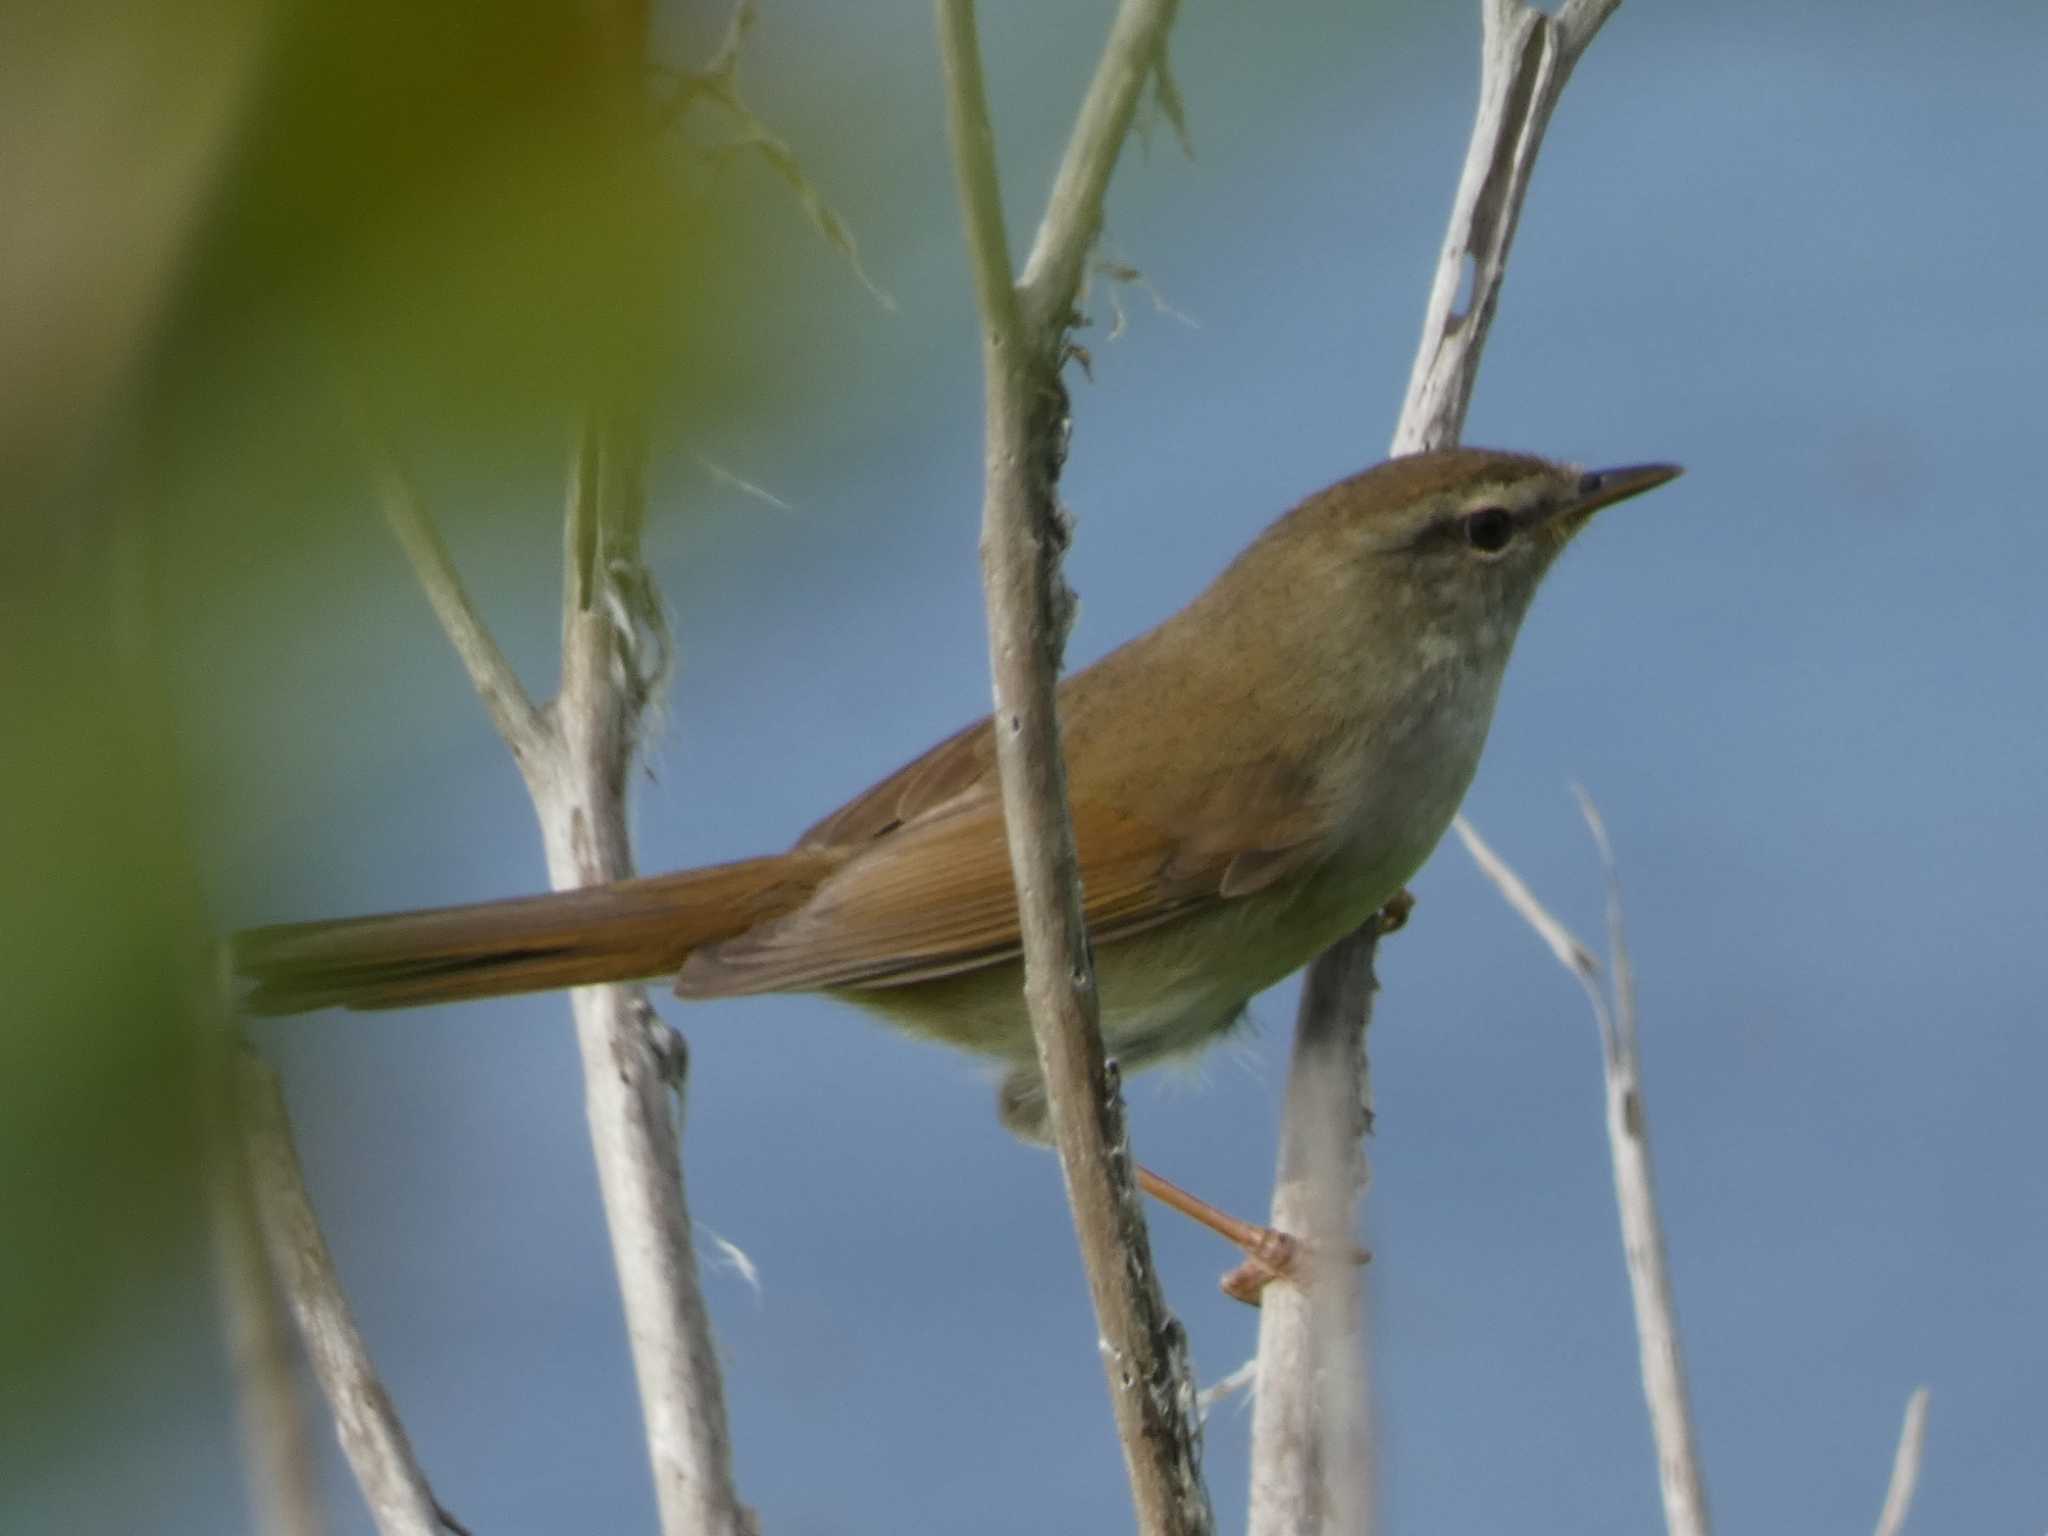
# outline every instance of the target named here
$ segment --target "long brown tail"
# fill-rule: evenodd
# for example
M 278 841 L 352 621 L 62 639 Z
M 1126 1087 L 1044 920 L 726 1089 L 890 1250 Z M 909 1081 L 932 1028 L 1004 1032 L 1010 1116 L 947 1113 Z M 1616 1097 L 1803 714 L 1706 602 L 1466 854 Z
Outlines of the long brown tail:
M 803 851 L 608 885 L 473 905 L 256 929 L 237 934 L 231 944 L 235 971 L 254 984 L 241 1003 L 251 1013 L 277 1015 L 330 1007 L 385 1009 L 673 975 L 696 947 L 726 939 L 799 906 L 808 898 L 829 862 Z

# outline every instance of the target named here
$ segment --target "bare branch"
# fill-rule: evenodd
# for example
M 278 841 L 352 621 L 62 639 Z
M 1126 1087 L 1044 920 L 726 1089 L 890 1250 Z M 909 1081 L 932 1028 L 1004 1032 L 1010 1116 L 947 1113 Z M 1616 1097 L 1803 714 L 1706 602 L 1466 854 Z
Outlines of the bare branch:
M 1923 1458 L 1929 1400 L 1928 1388 L 1920 1386 L 1909 1397 L 1885 1498 L 1876 1528 L 1876 1536 L 1901 1536 L 1909 1514 Z
M 1240 1392 L 1255 1392 L 1259 1363 L 1255 1355 L 1223 1377 L 1200 1391 L 1197 1400 L 1198 1412 L 1204 1422 L 1217 1404 Z
M 1366 1041 L 1376 981 L 1373 970 L 1377 943 L 1388 922 L 1377 916 L 1332 949 L 1311 972 L 1300 1000 L 1270 1224 L 1303 1239 L 1310 1260 L 1306 1285 L 1269 1287 L 1262 1300 L 1252 1438 L 1250 1531 L 1253 1536 L 1366 1531 L 1372 1506 L 1367 1383 L 1359 1283 L 1350 1241 L 1353 1208 L 1368 1179 L 1362 1143 L 1371 1118 Z
M 642 557 L 647 453 L 643 426 L 635 411 L 614 408 L 594 414 L 578 434 L 567 502 L 561 691 L 544 714 L 528 701 L 469 603 L 442 545 L 401 479 L 387 477 L 386 509 L 446 628 L 521 767 L 542 831 L 551 884 L 560 891 L 633 876 L 625 803 L 631 764 L 650 719 L 656 717 L 672 654 L 664 609 Z M 571 991 L 600 1193 L 614 1252 L 663 1536 L 749 1536 L 757 1524 L 736 1493 L 722 1381 L 693 1249 L 679 1147 L 687 1056 L 681 1037 L 659 1022 L 640 986 L 581 987 Z M 619 121 L 645 127 L 635 87 L 643 60 L 646 9 L 630 2 L 607 19 L 621 86 Z M 754 15 L 751 0 L 741 0 L 711 69 L 683 92 L 710 91 L 744 117 L 733 83 L 741 47 Z M 784 151 L 784 172 L 802 180 Z
M 659 1021 L 640 986 L 579 987 L 571 993 L 600 1191 L 612 1242 L 642 1407 L 663 1532 L 741 1536 L 755 1527 L 735 1490 L 720 1368 L 699 1283 L 678 1146 L 686 1060 L 682 1039 Z M 632 757 L 668 664 L 668 631 L 640 552 L 645 510 L 645 445 L 637 422 L 617 415 L 591 421 L 579 437 L 572 470 L 566 530 L 562 689 L 552 706 L 554 745 L 528 781 L 543 834 L 551 883 L 562 890 L 633 876 L 625 803 Z
M 1461 433 L 1524 197 L 1545 127 L 1577 59 L 1620 0 L 1568 0 L 1555 22 L 1522 0 L 1484 0 L 1480 101 L 1436 274 L 1426 307 L 1423 331 L 1391 449 L 1395 455 L 1455 443 Z M 1349 960 L 1341 945 L 1316 959 L 1306 975 L 1304 996 L 1342 998 Z M 1471 261 L 1471 292 L 1465 309 L 1456 306 Z M 1305 1483 L 1292 1492 L 1305 1505 L 1319 1495 Z
M 219 1086 L 209 1105 L 208 1194 L 230 1367 L 236 1388 L 254 1527 L 277 1536 L 320 1536 L 325 1528 L 307 1419 L 298 1389 L 285 1302 L 268 1255 L 254 1185 L 255 1158 L 241 1140 L 244 1116 L 235 1105 L 234 1059 L 221 1045 L 222 1040 L 210 1043 L 206 1070 Z
M 565 524 L 562 685 L 546 713 L 531 705 L 469 602 L 441 541 L 401 477 L 387 475 L 386 511 L 457 650 L 519 762 L 541 826 L 552 886 L 565 889 L 629 878 L 634 872 L 625 812 L 630 766 L 667 674 L 671 652 L 665 614 L 641 556 L 646 450 L 638 420 L 618 413 L 587 423 L 577 439 Z M 572 992 L 600 1190 L 611 1237 L 640 1393 L 663 1532 L 741 1536 L 755 1526 L 734 1488 L 722 1379 L 699 1283 L 678 1147 L 685 1055 L 680 1037 L 660 1023 L 639 986 L 579 988 Z
M 1553 17 L 1553 24 L 1559 33 L 1566 70 L 1571 67 L 1603 24 L 1619 6 L 1622 0 L 1566 0 Z
M 1529 181 L 1547 125 L 1576 61 L 1620 0 L 1571 0 L 1555 20 L 1521 0 L 1482 0 L 1483 29 L 1480 101 L 1461 178 L 1426 309 L 1424 328 L 1393 448 L 1397 454 L 1448 445 L 1459 439 Z M 1469 298 L 1459 304 L 1469 279 Z
M 1603 1002 L 1597 985 L 1569 956 L 1586 948 L 1536 902 L 1524 883 L 1466 825 L 1459 828 L 1480 867 L 1590 993 L 1602 1036 L 1608 1140 L 1639 1344 L 1639 1364 L 1656 1447 L 1667 1530 L 1674 1536 L 1703 1536 L 1710 1530 L 1703 1477 L 1691 1415 L 1667 1253 L 1656 1199 L 1632 985 L 1620 985 L 1630 972 L 1613 861 L 1596 811 L 1581 791 L 1581 801 L 1602 853 L 1610 897 L 1611 968 L 1617 983 L 1612 999 Z
M 1088 249 L 1101 225 L 1101 199 L 1174 6 L 1157 0 L 1124 0 L 1070 144 L 1022 291 L 1013 286 L 972 0 L 938 0 L 937 17 L 960 199 L 984 333 L 986 448 L 982 556 L 988 608 L 998 761 L 1024 950 L 1025 988 L 1056 1142 L 1098 1319 L 1104 1362 L 1141 1532 L 1206 1533 L 1213 1522 L 1199 1470 L 1199 1429 L 1184 1334 L 1161 1297 L 1134 1186 L 1116 1074 L 1104 1061 L 1093 975 L 1082 918 L 1056 706 L 1056 682 L 1072 605 L 1058 565 L 1068 535 L 1054 490 L 1064 454 L 1066 399 L 1058 377 L 1063 336 Z
M 1177 0 L 1123 0 L 1052 187 L 1037 236 L 1018 285 L 1023 313 L 1035 341 L 1055 340 L 1065 331 L 1088 255 L 1101 232 L 1106 188 L 1128 135 L 1145 82 L 1156 75 L 1161 79 L 1161 106 L 1185 142 L 1187 131 L 1179 95 L 1166 71 L 1166 40 L 1177 9 Z
M 695 459 L 714 483 L 727 486 L 780 512 L 789 513 L 797 510 L 793 505 L 767 489 L 701 454 L 696 454 Z
M 1022 367 L 1022 321 L 1012 278 L 1007 234 L 1001 206 L 1000 185 L 972 0 L 939 0 L 937 12 L 940 46 L 947 90 L 949 131 L 953 146 L 957 183 L 978 305 L 991 337 L 985 352 L 1007 349 L 1010 372 Z M 1001 383 L 1003 405 L 1018 387 L 991 368 L 985 385 L 992 416 Z M 992 418 L 987 425 L 992 438 L 998 426 Z
M 1613 1018 L 1601 982 L 1601 964 L 1591 951 L 1535 897 L 1532 891 L 1479 834 L 1476 828 L 1461 814 L 1453 820 L 1453 828 L 1480 869 L 1511 907 L 1533 930 L 1564 968 L 1574 975 L 1586 993 L 1594 1013 L 1604 1051 L 1611 1055 L 1616 1048 Z
M 385 475 L 385 510 L 452 641 L 520 765 L 541 825 L 552 885 L 564 889 L 628 878 L 634 873 L 625 811 L 630 765 L 667 675 L 671 653 L 665 614 L 641 557 L 646 449 L 638 422 L 622 413 L 588 423 L 577 439 L 566 517 L 562 687 L 546 713 L 531 704 L 476 613 L 431 522 L 395 468 Z M 613 1244 L 664 1533 L 746 1533 L 755 1526 L 734 1488 L 722 1380 L 699 1283 L 678 1148 L 685 1055 L 680 1037 L 660 1023 L 640 986 L 578 988 L 572 992 L 600 1190 Z
M 238 1104 L 262 1224 L 273 1267 L 293 1307 L 311 1366 L 333 1414 L 341 1444 L 382 1536 L 437 1536 L 442 1515 L 359 1333 L 307 1195 L 278 1079 L 253 1053 L 244 1052 L 238 1066 Z
M 1460 814 L 1453 820 L 1453 828 L 1484 875 L 1491 880 L 1512 909 L 1528 923 L 1563 966 L 1585 984 L 1597 989 L 1601 973 L 1600 961 L 1567 927 L 1543 906 L 1523 880 L 1487 844 L 1470 821 Z
M 1612 1002 L 1613 1038 L 1609 1048 L 1626 1052 L 1632 1060 L 1638 1051 L 1636 986 L 1624 928 L 1624 911 L 1616 862 L 1602 817 L 1587 791 L 1576 783 L 1572 789 L 1596 846 L 1604 872 L 1606 888 L 1606 918 Z
M 386 454 L 377 465 L 381 502 L 388 522 L 399 541 L 443 629 L 498 730 L 523 769 L 540 754 L 548 735 L 547 727 L 470 598 L 446 546 L 402 469 Z

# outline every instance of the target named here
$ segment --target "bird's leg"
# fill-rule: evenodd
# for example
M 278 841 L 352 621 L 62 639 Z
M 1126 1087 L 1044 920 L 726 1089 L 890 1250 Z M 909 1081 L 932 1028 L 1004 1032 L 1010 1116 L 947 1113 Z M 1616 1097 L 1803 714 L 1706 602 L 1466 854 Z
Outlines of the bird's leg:
M 1225 1212 L 1142 1165 L 1136 1165 L 1136 1182 L 1141 1190 L 1226 1239 L 1243 1250 L 1248 1258 L 1269 1268 L 1276 1276 L 1289 1273 L 1301 1247 L 1296 1239 L 1277 1230 L 1248 1223 Z
M 1136 1168 L 1136 1182 L 1144 1192 L 1222 1236 L 1246 1253 L 1246 1262 L 1223 1279 L 1221 1288 L 1231 1297 L 1256 1306 L 1265 1286 L 1277 1279 L 1297 1279 L 1304 1247 L 1300 1240 L 1287 1233 L 1237 1219 L 1139 1164 Z M 1370 1256 L 1364 1249 L 1354 1249 L 1352 1257 L 1354 1263 L 1366 1263 Z
M 1246 1253 L 1246 1262 L 1220 1282 L 1226 1295 L 1256 1306 L 1264 1287 L 1275 1280 L 1299 1279 L 1307 1245 L 1289 1233 L 1237 1219 L 1141 1165 L 1135 1165 L 1135 1181 L 1141 1190 L 1220 1235 Z M 1023 1140 L 1049 1146 L 1052 1136 L 1043 1086 L 1035 1069 L 1019 1066 L 1003 1078 L 998 1095 L 998 1115 L 1006 1128 Z M 1362 1265 L 1371 1258 L 1366 1249 L 1352 1248 L 1351 1261 Z

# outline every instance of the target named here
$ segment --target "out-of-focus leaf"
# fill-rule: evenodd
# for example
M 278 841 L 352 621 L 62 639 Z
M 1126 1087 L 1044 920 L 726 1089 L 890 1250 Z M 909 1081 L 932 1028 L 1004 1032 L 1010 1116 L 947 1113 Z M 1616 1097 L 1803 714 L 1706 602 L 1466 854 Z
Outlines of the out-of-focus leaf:
M 0 1363 L 0 1411 L 32 1403 L 40 1373 L 127 1307 L 185 1247 L 198 1216 L 194 1000 L 203 995 L 206 950 L 194 879 L 180 836 L 182 812 L 174 765 L 140 725 L 148 711 L 125 706 L 134 680 L 123 655 L 126 639 L 103 600 L 109 588 L 77 579 L 77 566 L 59 559 L 44 563 L 38 597 L 0 606 L 0 649 L 19 664 L 0 674 L 0 704 L 10 725 L 0 756 L 6 878 L 0 885 L 0 953 L 4 955 L 8 1007 L 0 1031 Z

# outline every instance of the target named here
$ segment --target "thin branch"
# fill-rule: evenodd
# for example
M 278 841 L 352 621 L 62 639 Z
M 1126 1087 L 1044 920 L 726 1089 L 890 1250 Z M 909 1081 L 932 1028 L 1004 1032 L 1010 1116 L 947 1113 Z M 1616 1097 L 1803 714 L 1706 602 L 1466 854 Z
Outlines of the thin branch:
M 1602 972 L 1599 960 L 1568 928 L 1542 905 L 1519 875 L 1487 844 L 1470 821 L 1461 814 L 1454 818 L 1453 828 L 1484 875 L 1493 883 L 1510 906 L 1539 936 L 1562 966 L 1593 991 L 1603 1016 L 1606 1000 L 1597 992 Z
M 1166 67 L 1166 42 L 1177 8 L 1177 0 L 1127 0 L 1121 5 L 1057 173 L 1036 238 L 1018 285 L 1023 312 L 1034 341 L 1063 334 L 1082 279 L 1085 262 L 1101 231 L 1106 188 L 1130 130 L 1145 82 Z M 1178 92 L 1170 89 L 1161 101 L 1179 104 Z M 1185 124 L 1176 118 L 1176 125 L 1185 140 Z
M 208 1194 L 230 1367 L 236 1388 L 254 1528 L 279 1536 L 318 1536 L 325 1530 L 309 1427 L 298 1388 L 285 1301 L 267 1252 L 254 1184 L 256 1161 L 242 1140 L 243 1114 L 237 1110 L 233 1057 L 216 1042 L 209 1045 L 206 1072 L 220 1084 L 209 1105 Z
M 552 887 L 566 889 L 630 878 L 634 872 L 625 812 L 630 765 L 667 676 L 671 654 L 665 615 L 641 556 L 647 450 L 637 420 L 617 413 L 588 423 L 578 437 L 566 513 L 562 686 L 546 713 L 531 705 L 467 596 L 442 541 L 408 485 L 394 471 L 386 474 L 386 510 L 439 617 L 522 770 L 542 831 Z M 699 1281 L 678 1147 L 686 1057 L 680 1036 L 660 1023 L 640 986 L 582 987 L 572 993 L 600 1193 L 612 1240 L 663 1532 L 743 1536 L 755 1523 L 734 1488 L 722 1378 Z
M 664 610 L 642 556 L 647 460 L 644 428 L 634 411 L 595 412 L 579 432 L 567 499 L 561 691 L 544 713 L 527 701 L 463 592 L 443 546 L 401 480 L 386 497 L 387 510 L 455 646 L 519 763 L 540 824 L 551 883 L 558 891 L 630 878 L 634 873 L 626 816 L 630 766 L 659 704 L 673 655 Z M 721 1371 L 699 1280 L 679 1150 L 688 1054 L 679 1035 L 659 1022 L 641 986 L 580 987 L 571 992 L 595 1161 L 641 1403 L 663 1536 L 749 1536 L 757 1522 L 736 1491 Z M 639 77 L 646 18 L 643 7 L 628 4 L 613 35 L 622 94 Z M 753 9 L 742 1 L 712 69 L 728 88 Z M 641 120 L 636 99 L 619 114 L 622 124 Z
M 1554 21 L 1521 0 L 1484 0 L 1480 98 L 1461 178 L 1426 308 L 1423 331 L 1390 450 L 1396 455 L 1456 443 L 1462 430 L 1522 205 L 1546 124 L 1580 55 L 1621 0 L 1568 0 Z M 1342 944 L 1316 959 L 1306 975 L 1304 997 L 1341 999 L 1352 960 Z M 1301 1483 L 1286 1494 L 1298 1508 L 1312 1507 L 1320 1495 L 1314 1484 Z M 1471 295 L 1466 310 L 1455 307 L 1471 262 Z M 1342 1020 L 1325 1019 L 1316 1033 L 1334 1032 Z M 1361 1510 L 1359 1529 L 1371 1518 L 1368 1508 Z M 1275 1485 L 1268 1495 L 1278 1501 L 1284 1492 Z M 1262 1452 L 1255 1441 L 1255 1467 Z
M 1522 207 L 1547 125 L 1576 62 L 1620 0 L 1571 0 L 1554 20 L 1521 0 L 1482 0 L 1483 33 L 1480 99 L 1461 178 L 1426 308 L 1424 327 L 1394 444 L 1396 454 L 1455 444 L 1461 433 Z M 1469 276 L 1470 296 L 1463 308 L 1457 302 Z
M 1259 1362 L 1255 1355 L 1223 1377 L 1200 1391 L 1197 1401 L 1198 1412 L 1204 1421 L 1219 1403 L 1240 1392 L 1255 1393 Z
M 989 622 L 998 761 L 1024 950 L 1025 989 L 1057 1147 L 1097 1316 L 1104 1362 L 1141 1532 L 1206 1533 L 1214 1522 L 1199 1470 L 1200 1431 L 1184 1332 L 1164 1305 L 1134 1187 L 1116 1073 L 1104 1061 L 1093 975 L 1082 915 L 1056 708 L 1056 684 L 1072 603 L 1058 567 L 1068 532 L 1054 490 L 1065 450 L 1066 400 L 1059 378 L 1062 340 L 1088 250 L 1101 224 L 1101 199 L 1130 123 L 1138 89 L 1156 57 L 1175 6 L 1156 0 L 1124 0 L 1073 135 L 1021 294 L 1013 285 L 972 0 L 938 0 L 937 17 L 960 199 L 984 332 L 986 447 L 982 554 Z
M 937 13 L 941 56 L 946 79 L 949 131 L 953 147 L 958 189 L 978 305 L 990 338 L 984 352 L 1010 359 L 1007 370 L 990 369 L 985 384 L 992 410 L 988 428 L 991 438 L 997 430 L 992 407 L 1006 404 L 1018 386 L 1002 375 L 1021 370 L 1024 335 L 1017 295 L 1013 285 L 1007 234 L 1001 206 L 1000 183 L 972 0 L 939 0 Z
M 1923 1458 L 1929 1400 L 1928 1388 L 1920 1386 L 1909 1397 L 1884 1502 L 1876 1528 L 1876 1536 L 1902 1536 L 1915 1492 Z
M 1638 1013 L 1635 980 L 1624 928 L 1624 910 L 1615 856 L 1602 818 L 1586 789 L 1574 783 L 1573 792 L 1594 841 L 1605 874 L 1606 896 L 1606 919 L 1613 1021 L 1609 1049 L 1626 1053 L 1631 1060 L 1637 1059 L 1639 1045 L 1637 1026 Z
M 551 885 L 564 890 L 632 877 L 626 808 L 630 766 L 668 675 L 671 651 L 665 613 L 640 553 L 646 506 L 646 445 L 637 418 L 616 411 L 587 423 L 577 440 L 566 513 L 562 690 L 544 712 L 532 706 L 470 602 L 439 535 L 401 476 L 386 474 L 386 512 L 458 653 L 521 767 L 543 834 Z M 663 1533 L 744 1536 L 755 1524 L 735 1489 L 721 1373 L 699 1281 L 678 1146 L 686 1057 L 681 1037 L 660 1023 L 640 986 L 582 987 L 572 992 L 594 1155 L 634 1361 Z
M 248 1051 L 239 1061 L 237 1099 L 261 1221 L 273 1267 L 291 1301 L 310 1364 L 333 1413 L 339 1439 L 382 1536 L 437 1536 L 442 1515 L 358 1330 L 307 1194 L 277 1075 Z
M 1378 940 L 1400 918 L 1376 916 L 1341 943 L 1309 974 L 1298 1012 L 1271 1215 L 1272 1227 L 1301 1237 L 1311 1260 L 1307 1284 L 1268 1287 L 1262 1301 L 1253 1423 L 1249 1530 L 1253 1536 L 1365 1531 L 1372 1505 L 1366 1362 L 1361 1333 L 1360 1280 L 1351 1256 L 1352 1211 L 1368 1177 L 1362 1142 L 1371 1118 L 1366 1036 L 1377 982 L 1373 970 Z
M 165 1001 L 191 1074 L 191 1109 L 199 1134 L 200 1171 L 214 1255 L 216 1295 L 239 1422 L 244 1480 L 251 1524 L 269 1536 L 321 1536 L 326 1529 L 307 1405 L 299 1387 L 285 1297 L 267 1249 L 251 1150 L 246 1141 L 232 1019 L 232 968 L 226 947 L 214 949 L 214 975 L 204 975 L 203 901 L 175 809 L 151 798 L 142 802 L 169 814 L 165 856 L 148 859 L 149 878 L 176 880 L 182 888 L 154 893 L 169 924 L 157 934 L 183 962 L 171 972 L 181 983 Z M 113 496 L 104 555 L 107 651 L 115 697 L 94 700 L 135 763 L 163 763 L 175 757 L 177 739 L 163 637 L 167 634 L 161 578 L 166 568 L 157 547 L 153 497 L 130 494 Z M 48 573 L 69 584 L 71 572 Z
M 1601 986 L 1602 968 L 1598 959 L 1565 925 L 1544 907 L 1518 875 L 1491 847 L 1462 814 L 1454 818 L 1453 828 L 1475 863 L 1507 902 L 1548 947 L 1558 962 L 1578 980 L 1592 1007 L 1604 1051 L 1611 1055 L 1615 1049 L 1615 1029 L 1606 995 Z
M 1553 16 L 1553 24 L 1559 32 L 1565 70 L 1569 71 L 1600 28 L 1619 6 L 1622 0 L 1568 0 Z
M 1618 985 L 1603 1009 L 1597 985 L 1589 985 L 1601 1031 L 1608 1139 L 1639 1345 L 1639 1364 L 1656 1447 L 1667 1530 L 1674 1536 L 1704 1536 L 1710 1528 L 1703 1476 L 1691 1414 L 1667 1252 L 1656 1197 L 1633 992 Z M 1587 975 L 1568 960 L 1549 934 L 1560 933 L 1578 950 L 1585 948 L 1544 909 L 1496 855 L 1480 861 L 1478 834 L 1460 827 L 1481 868 L 1584 985 Z M 1615 868 L 1597 813 L 1581 791 L 1581 799 L 1601 853 L 1609 891 L 1610 968 L 1616 979 L 1630 974 Z
M 665 613 L 640 553 L 646 506 L 644 433 L 635 417 L 616 411 L 590 420 L 577 436 L 565 521 L 562 683 L 558 696 L 543 712 L 530 704 L 472 606 L 433 525 L 401 477 L 387 475 L 386 511 L 466 667 L 518 760 L 541 826 L 552 886 L 567 890 L 633 876 L 626 804 L 630 766 L 668 675 L 671 651 Z M 743 1536 L 756 1527 L 734 1486 L 722 1378 L 698 1276 L 679 1149 L 686 1053 L 680 1036 L 659 1021 L 640 986 L 582 987 L 571 992 L 601 1197 L 614 1252 L 663 1532 Z
M 1638 1330 L 1641 1372 L 1656 1445 L 1667 1527 L 1675 1536 L 1704 1536 L 1709 1528 L 1704 1481 L 1691 1414 L 1667 1251 L 1655 1196 L 1653 1167 L 1642 1082 L 1636 1007 L 1615 862 L 1596 808 L 1582 790 L 1580 800 L 1600 853 L 1608 891 L 1613 1046 L 1607 1051 L 1607 1118 L 1617 1196 Z
M 699 1281 L 679 1148 L 686 1056 L 681 1038 L 659 1021 L 640 986 L 579 987 L 571 993 L 601 1197 L 611 1238 L 639 1391 L 663 1532 L 742 1536 L 756 1527 L 735 1489 L 721 1372 Z M 629 878 L 634 872 L 625 811 L 631 761 L 668 666 L 666 622 L 641 556 L 647 450 L 637 421 L 616 413 L 587 423 L 576 447 L 565 521 L 565 579 L 562 688 L 551 708 L 555 744 L 528 780 L 544 841 L 552 886 L 565 889 Z
M 548 734 L 546 724 L 470 598 L 444 542 L 403 470 L 387 455 L 381 455 L 377 467 L 380 497 L 386 519 L 399 541 L 441 625 L 499 733 L 523 768 L 541 753 Z
M 445 629 L 522 771 L 541 827 L 552 886 L 562 890 L 624 879 L 634 874 L 625 809 L 630 766 L 650 721 L 657 717 L 672 655 L 664 610 L 642 556 L 647 460 L 644 427 L 634 411 L 613 409 L 593 415 L 578 435 L 567 511 L 561 688 L 545 712 L 533 706 L 468 598 L 443 543 L 404 478 L 387 462 L 382 479 L 386 513 Z M 687 1057 L 681 1037 L 660 1023 L 639 985 L 572 990 L 593 1149 L 641 1401 L 663 1536 L 749 1536 L 758 1527 L 735 1490 L 722 1379 L 698 1277 L 679 1148 Z M 603 33 L 619 83 L 615 127 L 632 134 L 648 127 L 637 90 L 648 16 L 644 4 L 626 0 L 594 18 Z M 709 77 L 729 87 L 753 6 L 742 0 Z

